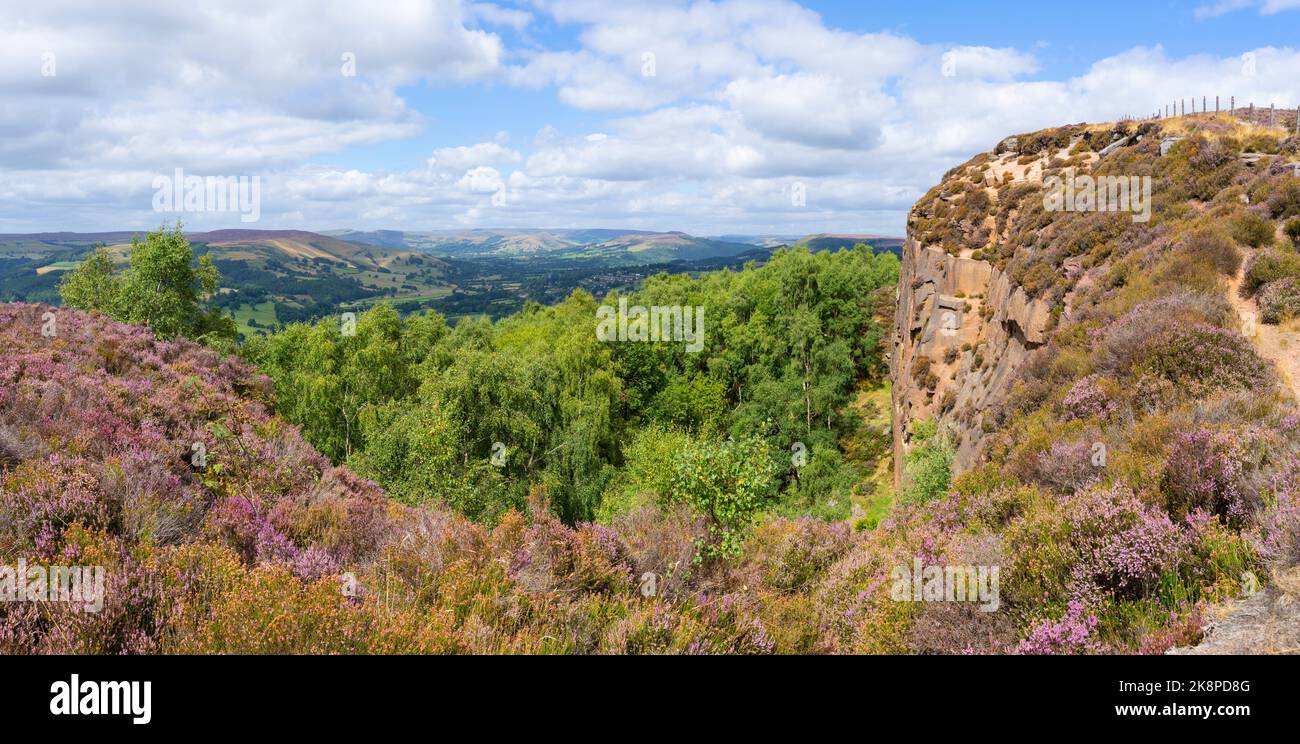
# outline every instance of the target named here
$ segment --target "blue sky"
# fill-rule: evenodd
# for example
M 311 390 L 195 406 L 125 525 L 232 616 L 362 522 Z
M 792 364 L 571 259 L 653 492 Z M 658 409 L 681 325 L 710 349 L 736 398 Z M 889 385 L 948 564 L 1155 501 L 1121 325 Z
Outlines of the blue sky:
M 456 0 L 358 5 L 340 0 L 233 0 L 217 8 L 178 7 L 163 0 L 129 0 L 112 13 L 91 2 L 53 0 L 0 10 L 0 232 L 147 228 L 179 215 L 155 212 L 152 198 L 159 175 L 256 176 L 261 184 L 259 222 L 244 224 L 237 213 L 205 211 L 180 215 L 192 227 L 453 229 L 509 226 L 679 229 L 698 234 L 845 232 L 902 233 L 907 209 L 944 171 L 1011 133 L 1059 124 L 1149 113 L 1167 99 L 1195 94 L 1293 106 L 1300 94 L 1300 0 L 1211 0 L 1200 2 L 874 2 L 560 0 L 484 3 Z M 355 75 L 344 71 L 345 54 L 355 58 Z

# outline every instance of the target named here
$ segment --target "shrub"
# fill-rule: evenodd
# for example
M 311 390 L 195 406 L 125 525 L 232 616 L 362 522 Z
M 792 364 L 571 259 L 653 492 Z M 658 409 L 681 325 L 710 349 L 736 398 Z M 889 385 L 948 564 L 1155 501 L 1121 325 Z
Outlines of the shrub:
M 1250 212 L 1245 212 L 1232 219 L 1229 224 L 1229 229 L 1233 239 L 1242 244 L 1257 248 L 1272 244 L 1275 238 L 1274 227 L 1270 221 Z
M 1266 284 L 1283 278 L 1300 276 L 1300 254 L 1275 250 L 1269 250 L 1256 255 L 1247 266 L 1243 286 L 1246 291 L 1253 293 Z
M 1172 382 L 1204 387 L 1229 387 L 1249 389 L 1266 387 L 1271 378 L 1269 366 L 1257 355 L 1247 339 L 1238 332 L 1204 324 L 1165 330 L 1147 348 L 1139 365 L 1141 369 L 1157 374 Z
M 1278 324 L 1300 316 L 1300 276 L 1290 276 L 1264 284 L 1257 297 L 1262 323 Z
M 955 453 L 948 435 L 944 432 L 940 432 L 936 423 L 930 420 L 913 423 L 912 440 L 912 449 L 905 457 L 905 470 L 907 483 L 901 496 L 902 500 L 909 503 L 924 503 L 942 497 L 947 491 L 952 475 L 952 463 Z
M 1247 517 L 1249 493 L 1244 481 L 1247 456 L 1240 432 L 1216 431 L 1202 428 L 1192 432 L 1181 433 L 1174 438 L 1166 461 L 1164 479 L 1168 510 L 1179 519 L 1198 509 L 1240 524 Z
M 1045 484 L 1053 486 L 1068 493 L 1100 481 L 1103 471 L 1094 461 L 1094 445 L 1088 440 L 1070 441 L 1057 440 L 1052 443 L 1051 448 L 1038 454 L 1036 478 Z
M 1041 620 L 1034 623 L 1026 635 L 1015 647 L 1014 653 L 1024 655 L 1101 653 L 1107 648 L 1093 637 L 1099 622 L 1095 613 L 1088 610 L 1082 600 L 1071 600 L 1064 616 L 1057 620 Z
M 1284 227 L 1284 232 L 1291 240 L 1293 244 L 1300 245 L 1300 218 L 1296 218 L 1288 221 Z
M 1241 264 L 1242 254 L 1230 238 L 1220 230 L 1210 229 L 1201 229 L 1194 232 L 1183 241 L 1181 248 L 1190 261 L 1211 265 L 1222 275 L 1235 275 Z
M 1282 566 L 1293 565 L 1300 562 L 1300 458 L 1296 458 L 1272 477 L 1267 487 L 1270 502 L 1261 522 L 1261 551 L 1268 559 Z
M 710 542 L 701 546 L 700 559 L 735 556 L 739 553 L 744 533 L 760 509 L 770 504 L 776 494 L 778 469 L 769 446 L 765 440 L 752 437 L 740 440 L 730 439 L 722 442 L 700 441 L 689 444 L 674 464 L 670 493 L 673 500 L 688 505 L 707 519 L 710 532 Z
M 1075 382 L 1061 403 L 1063 420 L 1098 418 L 1105 418 L 1117 409 L 1118 405 L 1113 394 L 1104 389 L 1101 383 L 1104 378 L 1097 375 L 1089 375 Z

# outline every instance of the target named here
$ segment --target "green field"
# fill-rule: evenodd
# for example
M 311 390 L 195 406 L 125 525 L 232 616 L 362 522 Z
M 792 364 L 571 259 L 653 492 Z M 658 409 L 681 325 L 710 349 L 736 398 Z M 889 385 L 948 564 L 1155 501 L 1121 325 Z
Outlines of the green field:
M 275 303 L 268 301 L 254 305 L 244 304 L 239 306 L 235 313 L 235 319 L 238 331 L 247 337 L 258 334 L 268 327 L 273 327 L 278 323 Z M 250 320 L 259 324 L 260 328 L 250 325 Z

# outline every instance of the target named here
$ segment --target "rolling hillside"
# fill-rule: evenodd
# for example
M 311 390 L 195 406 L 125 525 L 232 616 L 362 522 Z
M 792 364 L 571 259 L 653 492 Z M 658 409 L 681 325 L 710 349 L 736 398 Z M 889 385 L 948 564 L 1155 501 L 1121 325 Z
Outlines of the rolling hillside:
M 355 242 L 305 231 L 233 229 L 188 234 L 197 255 L 210 254 L 221 273 L 223 289 L 215 304 L 231 312 L 245 335 L 286 323 L 318 317 L 352 306 L 362 308 L 385 297 L 399 304 L 432 301 L 452 294 L 452 287 L 446 282 L 447 264 L 439 259 L 408 250 Z M 119 262 L 126 262 L 134 233 L 121 231 L 97 233 L 46 233 L 30 235 L 0 235 L 0 300 L 58 302 L 58 285 L 64 271 L 72 269 L 98 244 L 104 244 Z
M 447 256 L 464 256 L 529 257 L 550 253 L 576 258 L 600 258 L 616 265 L 628 265 L 677 260 L 690 260 L 738 255 L 754 248 L 756 244 L 692 236 L 681 232 L 659 232 L 607 229 L 494 229 L 451 231 L 408 232 L 387 230 L 375 231 L 337 231 L 330 234 L 344 240 L 362 242 Z

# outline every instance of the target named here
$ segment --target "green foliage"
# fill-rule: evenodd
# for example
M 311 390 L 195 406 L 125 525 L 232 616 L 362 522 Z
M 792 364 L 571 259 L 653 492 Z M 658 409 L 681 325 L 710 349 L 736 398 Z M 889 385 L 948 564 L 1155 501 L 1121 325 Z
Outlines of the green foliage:
M 906 484 L 901 495 L 902 501 L 909 503 L 925 503 L 946 495 L 952 476 L 952 464 L 955 453 L 948 435 L 940 431 L 933 420 L 916 421 L 912 427 L 912 449 L 905 456 L 905 466 Z
M 60 286 L 61 299 L 65 305 L 85 309 L 91 309 L 110 314 L 115 308 L 120 291 L 120 278 L 115 275 L 112 259 L 107 249 L 100 245 L 95 248 L 93 253 L 75 269 L 66 274 Z
M 358 318 L 355 336 L 341 336 L 337 319 L 290 325 L 277 334 L 248 341 L 243 354 L 273 379 L 278 412 L 302 427 L 303 435 L 334 462 L 345 461 L 407 503 L 444 502 L 477 520 L 491 524 L 510 508 L 521 508 L 532 485 L 544 489 L 552 510 L 567 523 L 614 518 L 650 498 L 669 499 L 665 474 L 688 452 L 729 437 L 742 442 L 761 440 L 770 452 L 785 452 L 801 441 L 813 457 L 799 475 L 786 457 L 772 488 L 791 482 L 788 511 L 845 517 L 857 469 L 840 455 L 837 443 L 861 424 L 848 407 L 858 381 L 877 381 L 885 375 L 877 290 L 897 282 L 898 258 L 861 246 L 836 253 L 780 250 L 766 266 L 692 276 L 660 274 L 627 298 L 630 305 L 704 307 L 704 349 L 692 354 L 683 343 L 605 343 L 596 338 L 597 301 L 582 290 L 552 308 L 533 303 L 496 323 L 468 317 L 449 330 L 437 313 L 401 318 L 383 303 Z M 738 529 L 730 521 L 716 529 L 732 550 Z
M 183 336 L 228 347 L 236 336 L 233 321 L 216 310 L 206 310 L 203 306 L 215 296 L 219 287 L 219 273 L 208 256 L 200 256 L 196 267 L 193 251 L 178 222 L 171 230 L 161 227 L 141 241 L 137 237 L 132 240 L 128 269 L 116 273 L 109 253 L 101 246 L 75 270 L 65 276 L 59 289 L 63 302 L 70 307 L 97 310 L 124 322 L 147 325 L 162 339 Z
M 1237 242 L 1256 248 L 1273 244 L 1275 236 L 1273 223 L 1251 212 L 1243 212 L 1232 220 L 1229 224 L 1229 230 L 1232 236 Z
M 1248 265 L 1245 276 L 1244 286 L 1247 291 L 1254 292 L 1264 285 L 1288 277 L 1300 276 L 1300 254 L 1278 250 L 1270 250 L 1257 255 Z
M 688 505 L 707 519 L 711 538 L 699 546 L 699 560 L 723 557 L 733 557 L 739 554 L 745 532 L 758 513 L 772 502 L 777 492 L 779 470 L 769 445 L 759 437 L 721 441 L 707 440 L 691 442 L 675 461 L 670 486 L 670 499 Z

